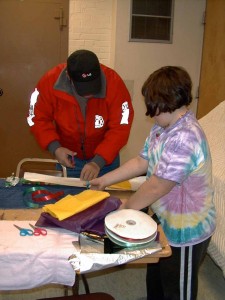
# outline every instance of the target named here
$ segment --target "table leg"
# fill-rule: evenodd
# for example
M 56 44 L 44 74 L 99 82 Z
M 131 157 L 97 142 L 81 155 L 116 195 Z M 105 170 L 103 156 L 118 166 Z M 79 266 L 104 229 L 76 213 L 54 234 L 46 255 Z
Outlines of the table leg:
M 73 295 L 79 295 L 79 290 L 80 280 L 82 280 L 84 286 L 85 292 L 86 294 L 90 294 L 90 290 L 89 287 L 88 282 L 85 275 L 83 274 L 77 274 L 76 276 L 74 285 L 72 287 L 72 291 Z

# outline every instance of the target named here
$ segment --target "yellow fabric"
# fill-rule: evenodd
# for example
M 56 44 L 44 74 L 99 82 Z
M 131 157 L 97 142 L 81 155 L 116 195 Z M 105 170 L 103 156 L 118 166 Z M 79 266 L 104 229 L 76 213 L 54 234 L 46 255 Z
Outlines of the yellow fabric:
M 60 200 L 54 204 L 50 204 L 46 205 L 42 208 L 43 211 L 60 220 L 60 221 L 65 219 L 86 209 L 101 201 L 110 196 L 109 192 L 90 190 L 86 190 L 76 195 L 68 195 Z
M 122 181 L 124 182 L 120 182 L 116 184 L 112 185 L 111 185 L 107 188 L 111 189 L 126 190 L 131 190 L 131 185 L 129 181 Z

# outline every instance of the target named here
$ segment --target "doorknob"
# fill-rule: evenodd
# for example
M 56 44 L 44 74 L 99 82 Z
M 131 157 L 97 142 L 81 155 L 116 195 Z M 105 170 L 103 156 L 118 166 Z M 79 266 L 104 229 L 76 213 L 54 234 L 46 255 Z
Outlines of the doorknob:
M 0 87 L 0 96 L 2 96 L 3 95 L 3 91 Z
M 67 21 L 64 17 L 64 13 L 63 8 L 60 8 L 58 12 L 58 16 L 53 17 L 58 20 L 59 20 L 59 26 L 60 30 L 62 30 L 64 29 L 62 28 L 67 26 Z

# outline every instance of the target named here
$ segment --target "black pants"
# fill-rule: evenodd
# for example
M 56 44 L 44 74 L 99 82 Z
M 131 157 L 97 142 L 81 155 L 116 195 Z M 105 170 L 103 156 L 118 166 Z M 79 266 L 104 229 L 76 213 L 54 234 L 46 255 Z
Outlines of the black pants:
M 147 288 L 147 300 L 197 300 L 198 282 L 198 276 L 199 268 L 205 256 L 207 248 L 211 238 L 210 238 L 205 241 L 196 245 L 192 246 L 182 247 L 172 247 L 172 256 L 167 258 L 162 258 L 158 263 L 154 264 L 147 264 L 147 270 L 146 282 Z

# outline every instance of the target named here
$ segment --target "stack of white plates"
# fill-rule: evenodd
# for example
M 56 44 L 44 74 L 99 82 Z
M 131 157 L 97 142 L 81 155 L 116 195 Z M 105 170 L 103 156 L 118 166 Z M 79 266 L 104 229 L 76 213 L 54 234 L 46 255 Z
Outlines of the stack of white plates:
M 131 209 L 125 209 L 119 210 L 113 212 L 109 214 L 105 217 L 105 231 L 110 240 L 116 244 L 123 247 L 139 247 L 146 246 L 152 241 L 156 238 L 157 232 L 157 224 L 150 216 L 143 212 Z

